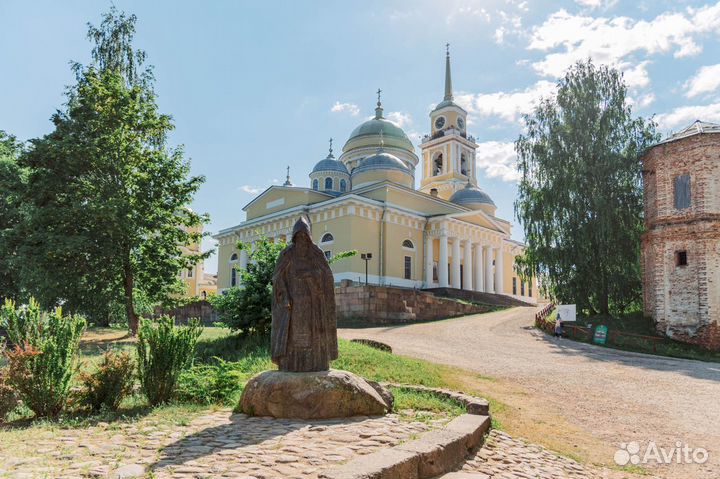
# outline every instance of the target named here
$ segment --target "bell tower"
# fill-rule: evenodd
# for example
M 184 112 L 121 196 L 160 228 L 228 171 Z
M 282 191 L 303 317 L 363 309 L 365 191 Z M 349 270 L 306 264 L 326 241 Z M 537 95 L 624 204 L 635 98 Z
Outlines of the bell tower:
M 477 187 L 475 153 L 477 146 L 473 137 L 467 135 L 466 128 L 467 112 L 453 101 L 449 46 L 447 44 L 445 68 L 445 86 L 444 99 L 430 112 L 431 128 L 431 133 L 423 138 L 421 146 L 423 168 L 423 172 L 420 190 L 429 194 L 433 189 L 437 190 L 439 198 L 447 199 L 456 191 L 465 187 L 468 182 Z

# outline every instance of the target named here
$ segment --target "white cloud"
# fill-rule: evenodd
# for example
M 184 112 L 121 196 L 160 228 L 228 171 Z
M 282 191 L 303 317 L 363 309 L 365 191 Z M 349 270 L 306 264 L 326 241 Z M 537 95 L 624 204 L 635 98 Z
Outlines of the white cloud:
M 704 93 L 708 93 L 717 90 L 720 85 L 720 64 L 704 66 L 697 71 L 694 77 L 688 80 L 684 85 L 688 90 L 685 95 L 687 98 L 692 98 Z
M 634 58 L 635 54 L 655 55 L 672 52 L 676 58 L 697 55 L 703 48 L 697 41 L 697 36 L 720 29 L 720 1 L 716 4 L 696 9 L 689 8 L 684 12 L 665 12 L 649 21 L 620 17 L 609 18 L 570 14 L 563 9 L 550 15 L 542 25 L 533 28 L 527 49 L 548 52 L 542 60 L 531 65 L 542 76 L 559 77 L 575 62 L 589 57 L 598 63 L 609 64 L 625 72 L 628 86 L 644 86 L 648 84 L 647 61 L 639 62 Z
M 577 4 L 578 4 L 584 7 L 588 7 L 593 9 L 602 7 L 603 8 L 609 8 L 613 6 L 617 3 L 617 0 L 575 0 Z
M 527 88 L 512 92 L 480 93 L 482 94 L 462 93 L 455 95 L 455 101 L 468 111 L 469 115 L 483 117 L 496 116 L 506 121 L 511 122 L 517 121 L 522 114 L 530 112 L 541 97 L 547 97 L 554 94 L 556 86 L 553 82 L 542 80 Z
M 500 178 L 505 181 L 510 182 L 518 181 L 522 176 L 516 167 L 517 156 L 514 149 L 514 142 L 487 141 L 479 144 L 476 155 L 476 160 L 477 166 L 485 171 L 486 176 L 493 178 Z
M 238 188 L 239 190 L 249 194 L 257 194 L 264 190 L 263 188 L 249 185 L 243 185 Z
M 688 126 L 696 120 L 699 120 L 716 123 L 720 122 L 720 102 L 704 105 L 684 106 L 676 108 L 668 113 L 656 115 L 655 119 L 660 127 L 667 130 L 675 130 Z
M 351 103 L 341 103 L 337 100 L 331 108 L 331 112 L 339 113 L 340 112 L 349 112 L 352 116 L 356 116 L 361 112 L 357 104 Z
M 402 128 L 412 123 L 411 114 L 399 111 L 393 111 L 395 112 L 390 112 L 386 114 L 386 118 L 390 121 L 397 125 L 398 127 Z

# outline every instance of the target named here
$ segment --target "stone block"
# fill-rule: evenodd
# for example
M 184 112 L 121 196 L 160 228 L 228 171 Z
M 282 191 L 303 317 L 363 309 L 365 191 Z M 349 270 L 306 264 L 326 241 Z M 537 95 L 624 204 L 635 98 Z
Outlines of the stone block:
M 481 444 L 483 437 L 490 429 L 491 421 L 489 416 L 469 414 L 464 414 L 455 418 L 447 424 L 445 429 L 463 434 L 465 438 L 465 447 L 469 450 L 474 448 Z
M 400 450 L 396 448 L 382 449 L 370 454 L 359 457 L 341 466 L 324 471 L 318 475 L 320 479 L 412 479 L 417 478 L 418 465 L 420 460 L 419 456 L 411 452 Z
M 450 470 L 465 458 L 468 451 L 465 445 L 468 439 L 466 433 L 445 429 L 428 432 L 419 439 L 408 442 L 397 447 L 397 449 L 413 453 L 419 455 L 418 472 L 417 477 L 422 479 L 435 477 Z

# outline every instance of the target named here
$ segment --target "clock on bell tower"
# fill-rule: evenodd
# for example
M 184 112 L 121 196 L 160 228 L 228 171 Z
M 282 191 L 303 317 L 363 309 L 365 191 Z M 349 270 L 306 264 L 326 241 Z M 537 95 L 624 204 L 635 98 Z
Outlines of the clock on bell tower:
M 446 53 L 445 76 L 445 90 L 444 99 L 430 112 L 431 128 L 431 133 L 424 137 L 421 145 L 423 166 L 423 173 L 420 190 L 427 193 L 435 189 L 441 198 L 447 199 L 457 190 L 465 187 L 468 182 L 476 186 L 477 182 L 476 178 L 475 153 L 477 146 L 473 137 L 467 135 L 466 128 L 467 111 L 454 102 L 452 87 L 449 48 L 448 43 Z

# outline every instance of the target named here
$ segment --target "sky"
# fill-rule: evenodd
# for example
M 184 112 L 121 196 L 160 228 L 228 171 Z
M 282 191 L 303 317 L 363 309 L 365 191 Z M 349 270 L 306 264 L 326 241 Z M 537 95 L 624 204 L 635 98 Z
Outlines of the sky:
M 314 164 L 326 156 L 330 137 L 340 150 L 353 128 L 374 114 L 377 88 L 382 88 L 385 116 L 399 124 L 417 146 L 421 135 L 430 132 L 429 112 L 443 97 L 445 43 L 450 43 L 455 100 L 469 112 L 468 130 L 478 141 L 479 184 L 498 204 L 497 216 L 513 221 L 513 238 L 522 240 L 522 230 L 512 214 L 518 179 L 513 144 L 523 129 L 522 114 L 531 112 L 538 99 L 552 95 L 557 81 L 575 61 L 590 58 L 623 71 L 634 114 L 655 118 L 663 135 L 676 131 L 698 119 L 720 123 L 720 1 L 609 0 L 521 1 L 517 0 L 309 1 L 131 1 L 32 1 L 0 0 L 0 128 L 25 141 L 51 132 L 50 115 L 64 105 L 64 87 L 73 83 L 70 61 L 89 63 L 91 45 L 86 38 L 87 22 L 96 24 L 111 5 L 138 17 L 135 47 L 145 50 L 154 69 L 159 108 L 173 117 L 176 128 L 170 137 L 171 146 L 183 145 L 193 173 L 207 177 L 191 207 L 211 216 L 205 230 L 213 233 L 244 221 L 243 206 L 270 185 L 284 182 L 286 165 L 296 186 L 309 186 L 308 175 Z M 215 257 L 206 262 L 206 271 L 217 271 Z M 207 238 L 203 247 L 212 248 L 214 240 Z

